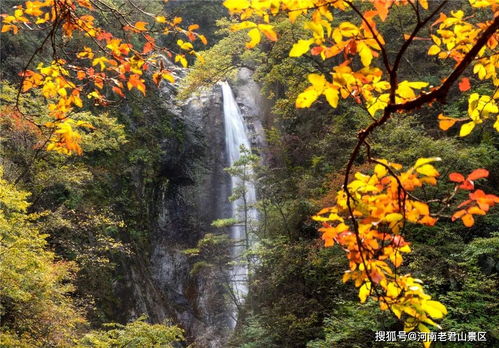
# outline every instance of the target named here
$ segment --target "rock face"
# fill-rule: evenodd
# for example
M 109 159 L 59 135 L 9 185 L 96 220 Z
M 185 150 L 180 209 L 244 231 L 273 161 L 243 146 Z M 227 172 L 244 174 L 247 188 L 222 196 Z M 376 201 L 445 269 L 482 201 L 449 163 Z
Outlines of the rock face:
M 215 85 L 212 89 L 192 97 L 181 105 L 175 102 L 173 96 L 175 91 L 169 87 L 163 89 L 161 98 L 167 110 L 175 115 L 175 121 L 183 130 L 182 140 L 165 138 L 160 145 L 163 151 L 161 169 L 151 195 L 145 198 L 149 201 L 151 222 L 151 249 L 149 254 L 135 255 L 130 262 L 121 264 L 125 278 L 124 285 L 118 287 L 123 304 L 124 316 L 128 319 L 145 314 L 154 322 L 169 320 L 185 328 L 189 343 L 194 342 L 196 347 L 223 347 L 230 333 L 231 313 L 226 286 L 219 281 L 226 277 L 225 270 L 208 269 L 192 274 L 193 260 L 183 251 L 195 246 L 206 233 L 214 232 L 210 225 L 213 220 L 230 217 L 231 213 L 228 198 L 230 194 L 230 177 L 222 170 L 228 165 L 226 159 L 222 93 L 220 85 Z M 244 117 L 252 134 L 253 148 L 263 147 L 263 133 L 259 117 L 261 112 L 259 89 L 252 79 L 250 70 L 242 70 L 231 84 Z

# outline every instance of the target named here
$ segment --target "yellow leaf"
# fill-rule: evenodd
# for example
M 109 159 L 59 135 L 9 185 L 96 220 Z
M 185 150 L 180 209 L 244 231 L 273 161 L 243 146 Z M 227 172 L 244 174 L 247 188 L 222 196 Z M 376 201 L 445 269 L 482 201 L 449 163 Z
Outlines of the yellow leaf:
M 161 76 L 163 79 L 167 80 L 172 83 L 176 82 L 175 81 L 175 80 L 172 74 L 168 73 L 162 73 Z
M 421 323 L 419 325 L 418 323 L 418 328 L 420 331 L 421 332 L 430 332 L 429 328 L 425 325 Z
M 96 129 L 95 128 L 91 123 L 79 120 L 79 121 L 76 122 L 76 126 L 81 127 L 92 129 Z
M 385 220 L 388 222 L 397 222 L 403 219 L 403 215 L 399 213 L 391 213 L 386 215 Z
M 429 300 L 431 301 L 423 301 L 422 305 L 422 309 L 427 313 L 434 319 L 438 319 L 442 318 L 446 313 L 447 315 L 447 310 L 445 306 L 439 302 L 437 301 L 433 301 Z
M 340 29 L 336 28 L 333 31 L 333 32 L 332 36 L 335 42 L 338 43 L 342 42 L 343 37 L 342 36 Z
M 324 76 L 323 75 L 315 74 L 309 74 L 307 78 L 312 85 L 315 90 L 320 94 L 321 94 L 323 90 L 326 83 L 326 80 Z
M 72 95 L 73 102 L 76 106 L 81 107 L 83 107 L 82 101 L 80 97 L 78 95 L 74 95 L 73 97 Z
M 186 59 L 183 55 L 176 55 L 175 60 L 175 62 L 180 62 L 181 64 L 184 68 L 188 66 L 188 63 Z
M 328 87 L 324 90 L 323 94 L 325 95 L 326 99 L 331 106 L 335 108 L 337 107 L 339 99 L 339 91 L 336 89 L 329 87 Z
M 264 24 L 259 24 L 258 27 L 261 32 L 271 41 L 277 41 L 277 34 L 274 32 L 273 27 L 272 25 Z
M 103 57 L 100 57 L 93 59 L 92 64 L 92 66 L 99 64 L 101 71 L 106 67 L 105 63 L 109 61 L 108 60 L 106 57 L 102 56 Z
M 349 37 L 354 36 L 359 34 L 359 30 L 358 27 L 353 24 L 349 22 L 342 22 L 339 26 L 339 30 L 340 30 L 342 35 L 346 37 Z
M 261 36 L 259 31 L 257 28 L 253 28 L 248 32 L 248 36 L 251 38 L 250 42 L 246 43 L 246 47 L 248 48 L 252 48 L 256 46 L 260 41 L 261 40 Z
M 399 306 L 397 305 L 392 305 L 391 309 L 392 311 L 395 315 L 396 316 L 400 319 L 400 318 L 402 314 L 402 312 Z
M 416 169 L 417 172 L 426 176 L 433 177 L 439 176 L 439 172 L 431 165 L 430 164 L 426 164 L 421 166 Z
M 475 126 L 475 122 L 471 121 L 471 122 L 466 123 L 462 125 L 460 131 L 459 135 L 462 137 L 469 135 L 474 128 Z
M 399 285 L 395 282 L 390 282 L 387 287 L 386 292 L 387 296 L 393 298 L 394 298 L 398 297 L 402 290 Z
M 308 52 L 310 46 L 314 41 L 313 37 L 312 39 L 304 40 L 298 40 L 298 42 L 294 44 L 292 48 L 289 53 L 290 58 L 291 57 L 299 57 Z
M 238 31 L 244 29 L 253 28 L 257 27 L 257 24 L 253 23 L 255 22 L 247 21 L 243 21 L 243 22 L 232 25 L 230 28 L 231 31 Z
M 413 88 L 418 89 L 420 89 L 428 86 L 430 84 L 427 82 L 423 82 L 419 81 L 421 82 L 408 82 L 408 85 Z M 406 82 L 405 80 L 404 82 Z
M 246 0 L 227 0 L 225 1 L 224 1 L 223 5 L 232 12 L 238 12 L 249 7 L 250 6 L 250 2 Z
M 320 93 L 316 93 L 318 92 L 312 87 L 310 87 L 298 95 L 296 102 L 296 107 L 299 108 L 306 108 L 310 107 L 315 100 L 319 97 Z
M 313 33 L 314 38 L 321 39 L 324 37 L 324 29 L 321 23 L 316 23 L 312 21 L 310 22 L 306 22 L 304 26 L 305 29 L 308 29 L 312 31 Z
M 293 10 L 288 12 L 288 17 L 291 23 L 294 23 L 299 15 L 303 13 L 303 10 Z
M 388 172 L 384 165 L 376 164 L 375 169 L 374 167 L 374 172 L 378 178 L 381 178 L 385 176 Z
M 374 116 L 374 115 L 378 110 L 382 110 L 388 105 L 389 95 L 390 94 L 381 94 L 380 96 L 376 98 L 372 98 L 368 103 L 368 104 L 367 108 L 369 113 Z
M 357 45 L 357 49 L 361 58 L 361 61 L 364 66 L 369 66 L 371 62 L 373 57 L 371 49 L 364 43 L 360 40 Z
M 438 161 L 440 161 L 443 160 L 439 157 L 431 157 L 429 158 L 419 158 L 416 162 L 414 166 L 416 168 L 423 165 L 433 162 Z
M 166 18 L 163 16 L 156 16 L 155 18 L 156 22 L 161 23 L 166 23 Z
M 193 49 L 193 45 L 189 42 L 184 42 L 184 41 L 179 39 L 178 41 L 177 39 L 177 45 L 183 50 L 191 50 Z
M 474 69 L 473 67 L 473 72 L 478 75 L 479 79 L 484 79 L 486 75 L 486 71 L 485 67 L 481 64 L 475 64 Z
M 369 295 L 370 295 L 371 285 L 371 283 L 370 282 L 366 282 L 360 287 L 358 296 L 359 296 L 361 303 L 364 303 Z
M 389 257 L 391 262 L 392 262 L 395 267 L 399 267 L 403 262 L 403 259 L 400 253 L 398 252 L 393 252 Z
M 416 89 L 420 89 L 427 86 L 429 84 L 425 82 L 416 82 L 402 81 L 398 86 L 397 90 L 397 94 L 403 98 L 410 99 L 412 99 L 416 97 L 415 92 L 414 94 L 413 88 Z
M 429 48 L 428 53 L 428 55 L 434 55 L 438 54 L 441 50 L 439 46 L 435 45 L 433 45 Z

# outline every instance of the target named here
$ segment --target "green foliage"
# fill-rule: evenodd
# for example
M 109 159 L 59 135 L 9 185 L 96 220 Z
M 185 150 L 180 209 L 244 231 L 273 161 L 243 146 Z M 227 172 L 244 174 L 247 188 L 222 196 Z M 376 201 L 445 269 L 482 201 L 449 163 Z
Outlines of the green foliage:
M 346 286 L 340 282 L 335 282 L 335 277 L 341 277 L 345 265 L 337 250 L 325 249 L 321 248 L 313 241 L 290 241 L 283 238 L 261 241 L 261 247 L 254 252 L 258 261 L 250 286 L 250 290 L 254 304 L 252 312 L 248 307 L 243 315 L 245 319 L 241 328 L 237 331 L 232 344 L 238 347 L 253 347 L 263 346 L 274 347 L 297 347 L 304 346 L 313 339 L 323 336 L 322 323 L 326 317 L 335 307 L 337 302 L 346 301 L 352 304 L 356 301 L 354 293 Z
M 324 339 L 319 339 L 308 342 L 307 348 L 321 348 L 334 347 L 355 348 L 372 346 L 375 331 L 382 330 L 389 330 L 389 326 L 383 327 L 380 322 L 384 319 L 377 310 L 377 305 L 371 302 L 359 308 L 355 303 L 343 301 L 338 302 L 330 315 L 324 319 Z
M 70 281 L 76 265 L 69 262 L 57 261 L 54 253 L 47 249 L 46 235 L 41 234 L 35 222 L 41 214 L 27 214 L 29 193 L 18 190 L 3 178 L 3 167 L 0 166 L 0 315 L 2 319 L 0 342 L 6 346 L 43 346 L 62 347 L 67 345 L 85 321 L 76 308 L 70 296 L 74 289 Z
M 76 346 L 78 348 L 90 347 L 101 348 L 115 348 L 122 347 L 139 348 L 146 347 L 151 348 L 158 347 L 171 348 L 176 346 L 176 342 L 182 342 L 184 339 L 183 334 L 183 330 L 176 326 L 170 326 L 159 324 L 149 324 L 145 322 L 145 318 L 142 317 L 126 325 L 112 324 L 106 324 L 107 330 L 95 330 L 85 335 Z
M 232 76 L 237 69 L 244 66 L 252 68 L 256 67 L 261 60 L 261 56 L 256 50 L 245 50 L 245 33 L 241 32 L 231 32 L 226 28 L 233 23 L 225 19 L 217 20 L 217 25 L 222 28 L 218 33 L 225 36 L 209 49 L 201 53 L 203 60 L 197 60 L 181 83 L 180 98 L 185 99 L 193 93 L 197 93 L 204 88 L 209 87 L 218 82 Z
M 499 247 L 499 235 L 496 231 L 488 238 L 477 238 L 472 241 L 456 256 L 457 262 L 451 269 L 451 289 L 444 295 L 444 299 L 450 308 L 450 314 L 444 323 L 451 331 L 484 331 L 488 332 L 488 344 L 492 346 L 499 343 L 499 306 L 497 302 L 499 291 L 497 286 L 499 279 L 499 261 L 498 257 Z
M 230 201 L 235 201 L 239 199 L 243 199 L 245 206 L 248 202 L 246 200 L 247 196 L 248 185 L 252 183 L 255 179 L 253 172 L 255 167 L 259 160 L 259 157 L 256 155 L 251 153 L 251 150 L 246 148 L 244 145 L 241 145 L 239 152 L 240 152 L 240 158 L 234 162 L 232 166 L 224 169 L 227 173 L 238 180 L 239 184 L 232 188 L 232 194 L 229 198 Z M 246 210 L 249 206 L 239 207 Z
M 207 233 L 203 238 L 198 241 L 196 248 L 194 248 L 183 250 L 184 253 L 194 258 L 193 266 L 190 273 L 193 275 L 210 268 L 215 269 L 218 271 L 223 271 L 229 264 L 231 260 L 229 253 L 231 241 L 227 234 L 217 234 Z M 224 286 L 228 286 L 224 279 L 219 279 Z
M 211 225 L 212 226 L 218 228 L 228 227 L 233 225 L 237 223 L 238 222 L 237 219 L 232 218 L 229 218 L 225 219 L 218 219 L 213 221 Z

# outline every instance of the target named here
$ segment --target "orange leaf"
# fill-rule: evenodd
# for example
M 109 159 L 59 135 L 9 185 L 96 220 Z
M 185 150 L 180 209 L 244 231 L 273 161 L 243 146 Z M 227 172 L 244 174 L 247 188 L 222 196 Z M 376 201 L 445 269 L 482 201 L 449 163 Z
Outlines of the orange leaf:
M 19 30 L 19 28 L 15 25 L 8 24 L 4 24 L 2 27 L 1 32 L 6 32 L 12 30 L 14 34 L 17 34 Z
M 466 215 L 462 216 L 462 220 L 465 226 L 468 227 L 472 227 L 474 224 L 474 219 L 472 215 L 470 214 L 464 214 Z
M 127 83 L 127 86 L 130 91 L 133 87 L 134 87 L 138 89 L 140 91 L 145 95 L 145 87 L 144 80 L 140 78 L 140 76 L 136 74 L 132 74 L 134 75 L 131 75 Z
M 466 214 L 466 210 L 460 210 L 456 212 L 452 215 L 451 220 L 454 221 L 457 219 L 461 218 L 462 216 Z
M 467 200 L 463 202 L 458 205 L 458 208 L 464 207 L 465 206 L 472 202 L 472 200 Z
M 453 182 L 460 183 L 464 181 L 465 180 L 463 175 L 459 173 L 454 173 L 456 172 L 449 174 L 449 179 Z
M 205 36 L 204 35 L 200 35 L 198 36 L 200 40 L 201 40 L 204 45 L 207 45 L 208 42 Z
M 374 0 L 374 5 L 378 13 L 378 14 L 382 21 L 385 21 L 388 15 L 388 9 L 391 5 L 392 1 L 388 0 L 389 1 L 383 0 L 376 0 L 375 2 Z
M 458 187 L 465 190 L 470 190 L 474 189 L 474 185 L 470 180 L 466 180 Z
M 475 170 L 471 173 L 468 175 L 467 180 L 475 180 L 488 177 L 489 173 L 489 171 L 485 169 L 480 168 Z
M 311 49 L 311 54 L 314 55 L 319 55 L 324 49 L 324 47 L 320 46 L 316 46 Z
M 483 210 L 476 206 L 474 206 L 469 208 L 468 207 L 467 212 L 470 214 L 480 215 L 484 215 L 487 214 Z
M 78 71 L 77 72 L 77 78 L 78 80 L 82 80 L 84 79 L 86 75 L 84 71 L 80 70 Z
M 147 42 L 144 46 L 143 49 L 142 54 L 146 54 L 153 50 L 154 46 L 155 45 L 151 42 Z
M 439 123 L 439 128 L 445 131 L 452 127 L 457 121 L 457 119 L 456 119 L 442 115 L 444 114 L 440 114 L 438 115 Z
M 462 78 L 458 85 L 460 91 L 463 92 L 464 92 L 470 89 L 471 87 L 470 82 L 468 78 Z
M 125 96 L 122 91 L 119 87 L 112 87 L 113 92 L 114 92 L 122 97 L 126 97 Z
M 149 23 L 140 21 L 134 24 L 135 29 L 139 31 L 146 31 L 146 25 Z
M 113 37 L 113 35 L 111 33 L 103 31 L 104 32 L 99 33 L 99 35 L 97 37 L 98 40 L 103 40 L 108 41 L 112 39 Z
M 154 73 L 152 79 L 153 77 L 153 81 L 156 85 L 160 85 L 159 84 L 161 80 L 161 73 Z

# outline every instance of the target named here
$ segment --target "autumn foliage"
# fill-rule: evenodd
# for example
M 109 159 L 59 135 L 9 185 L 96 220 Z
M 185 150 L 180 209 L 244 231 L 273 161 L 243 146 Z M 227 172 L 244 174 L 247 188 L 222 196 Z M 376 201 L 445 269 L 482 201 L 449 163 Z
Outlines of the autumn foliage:
M 198 56 L 191 42 L 197 40 L 207 44 L 206 38 L 195 31 L 200 26 L 193 24 L 184 29 L 181 25 L 183 18 L 177 17 L 169 18 L 149 13 L 138 7 L 134 9 L 149 21 L 133 21 L 113 6 L 103 1 L 77 0 L 48 0 L 44 1 L 27 1 L 22 5 L 15 6 L 12 13 L 3 14 L 1 33 L 18 34 L 21 30 L 45 32 L 41 45 L 20 74 L 22 81 L 21 92 L 25 93 L 34 89 L 39 89 L 48 102 L 49 113 L 55 121 L 42 125 L 51 129 L 52 135 L 47 144 L 47 149 L 66 154 L 81 154 L 79 128 L 92 128 L 90 124 L 80 124 L 71 120 L 71 113 L 88 103 L 105 106 L 125 97 L 125 92 L 136 90 L 145 95 L 147 75 L 152 75 L 152 79 L 157 86 L 162 80 L 174 83 L 174 76 L 167 66 L 166 59 L 171 59 L 185 67 L 188 65 L 187 55 Z M 79 51 L 70 54 L 54 49 L 51 63 L 34 63 L 36 56 L 44 47 L 50 45 L 54 47 L 59 36 L 64 39 L 67 46 L 71 40 L 78 40 Z M 155 38 L 158 34 L 184 37 L 177 39 L 175 47 L 166 48 L 160 45 Z M 118 25 L 115 32 L 111 32 L 100 26 L 103 13 L 111 17 Z
M 324 61 L 331 60 L 334 66 L 328 74 L 316 72 L 308 75 L 309 86 L 296 98 L 296 108 L 308 108 L 323 96 L 331 107 L 337 108 L 341 101 L 349 99 L 363 107 L 373 120 L 368 127 L 359 131 L 357 143 L 347 164 L 343 187 L 337 194 L 335 206 L 322 209 L 313 219 L 322 223 L 320 230 L 326 246 L 340 245 L 346 253 L 350 266 L 343 278 L 344 283 L 351 280 L 358 289 L 361 303 L 370 298 L 378 301 L 381 309 L 390 311 L 403 323 L 406 330 L 430 331 L 429 326 L 441 327 L 433 320 L 442 318 L 447 312 L 445 306 L 425 293 L 421 280 L 400 272 L 405 254 L 411 251 L 410 243 L 404 239 L 404 228 L 409 224 L 435 225 L 441 217 L 441 210 L 431 211 L 432 206 L 416 195 L 423 186 L 435 186 L 440 174 L 433 164 L 439 157 L 418 159 L 412 167 L 404 171 L 402 165 L 371 156 L 368 138 L 379 127 L 391 118 L 437 102 L 443 102 L 454 83 L 464 93 L 472 89 L 469 77 L 460 77 L 469 67 L 477 79 L 492 86 L 496 90 L 491 96 L 475 92 L 468 95 L 468 112 L 466 117 L 438 115 L 440 129 L 446 130 L 461 122 L 459 136 L 467 136 L 478 125 L 495 119 L 494 128 L 499 131 L 499 123 L 497 102 L 499 81 L 497 74 L 499 63 L 497 52 L 499 22 L 497 2 L 493 0 L 469 0 L 469 14 L 462 10 L 443 12 L 448 1 L 431 3 L 425 0 L 377 0 L 355 1 L 341 0 L 267 1 L 228 0 L 223 4 L 242 21 L 232 26 L 232 30 L 248 30 L 248 49 L 258 44 L 263 36 L 272 41 L 279 40 L 272 21 L 285 16 L 292 24 L 301 21 L 308 37 L 296 40 L 289 53 L 289 57 L 314 56 Z M 450 181 L 456 183 L 455 190 L 436 202 L 446 207 L 452 202 L 458 190 L 469 190 L 469 200 L 459 204 L 451 220 L 461 219 L 467 228 L 474 224 L 474 216 L 486 214 L 499 198 L 474 189 L 474 181 L 488 177 L 488 170 L 478 168 L 466 177 L 457 173 L 450 174 Z M 411 81 L 399 76 L 399 67 L 408 48 L 416 39 L 429 42 L 427 54 L 448 63 L 451 71 L 448 76 L 442 76 L 440 85 L 432 86 L 427 81 Z M 404 35 L 404 42 L 395 54 L 389 52 L 382 32 L 377 27 L 391 15 L 393 7 L 405 6 L 412 9 L 415 23 L 412 31 Z M 355 173 L 351 181 L 353 164 L 364 147 L 369 161 L 374 164 L 373 174 Z M 424 27 L 430 33 L 428 38 L 419 37 Z M 350 13 L 348 21 L 336 19 L 345 17 L 344 13 Z
M 435 165 L 439 157 L 419 158 L 410 168 L 371 156 L 368 137 L 390 119 L 445 100 L 451 88 L 456 87 L 467 97 L 466 115 L 435 115 L 441 130 L 446 131 L 459 124 L 459 136 L 464 137 L 483 125 L 491 124 L 499 132 L 499 80 L 497 73 L 499 66 L 498 44 L 499 8 L 496 0 L 469 0 L 465 9 L 445 11 L 449 1 L 431 2 L 424 0 L 227 0 L 223 3 L 238 20 L 232 27 L 233 31 L 246 30 L 248 37 L 247 48 L 251 49 L 264 40 L 274 42 L 280 39 L 273 20 L 285 18 L 292 23 L 302 23 L 306 34 L 292 45 L 289 56 L 297 58 L 307 56 L 334 65 L 330 71 L 313 72 L 307 75 L 308 85 L 298 96 L 295 103 L 297 108 L 304 109 L 323 99 L 333 108 L 348 100 L 361 106 L 373 121 L 358 133 L 358 140 L 348 161 L 342 189 L 336 195 L 335 204 L 318 212 L 313 219 L 321 223 L 320 231 L 326 247 L 340 245 L 345 252 L 350 266 L 343 278 L 344 283 L 352 280 L 362 303 L 370 299 L 378 301 L 381 310 L 388 310 L 403 323 L 406 330 L 430 331 L 428 326 L 441 327 L 435 321 L 447 314 L 446 307 L 426 293 L 421 280 L 402 272 L 404 255 L 411 252 L 411 243 L 404 238 L 405 227 L 410 224 L 433 226 L 441 219 L 461 220 L 466 227 L 474 226 L 476 216 L 484 215 L 499 201 L 498 197 L 475 188 L 475 182 L 489 176 L 487 169 L 477 169 L 469 174 L 451 173 L 448 180 L 456 185 L 449 195 L 431 203 L 417 196 L 420 188 L 437 185 L 440 175 Z M 80 131 L 91 131 L 94 125 L 71 118 L 73 112 L 88 105 L 109 106 L 135 90 L 145 97 L 148 75 L 157 86 L 163 81 L 175 82 L 168 59 L 187 68 L 189 56 L 200 57 L 192 44 L 197 40 L 206 45 L 206 38 L 197 32 L 198 24 L 182 27 L 182 18 L 155 15 L 138 8 L 134 9 L 144 18 L 133 22 L 118 9 L 101 0 L 47 0 L 25 2 L 3 15 L 1 32 L 14 35 L 22 31 L 40 31 L 44 33 L 40 46 L 21 73 L 20 93 L 38 92 L 46 98 L 51 121 L 39 126 L 51 130 L 45 149 L 67 154 L 82 154 Z M 406 51 L 417 39 L 428 44 L 424 51 L 430 59 L 437 59 L 448 65 L 450 73 L 440 77 L 440 83 L 434 87 L 427 81 L 405 79 L 399 72 Z M 387 42 L 379 29 L 396 7 L 408 7 L 414 15 L 414 26 L 404 37 L 403 44 L 394 52 L 387 50 Z M 36 55 L 46 46 L 55 46 L 59 36 L 67 42 L 78 40 L 78 51 L 64 53 L 54 50 L 50 62 L 35 62 Z M 354 163 L 365 148 L 368 161 L 373 165 L 371 173 L 352 173 Z M 440 206 L 446 208 L 453 204 L 457 193 L 465 190 L 470 198 L 456 206 L 451 217 L 442 216 Z M 101 25 L 103 12 L 116 22 L 116 31 L 109 31 Z M 158 34 L 174 37 L 175 47 L 163 47 L 158 42 Z M 489 95 L 471 85 L 471 77 L 495 91 Z

